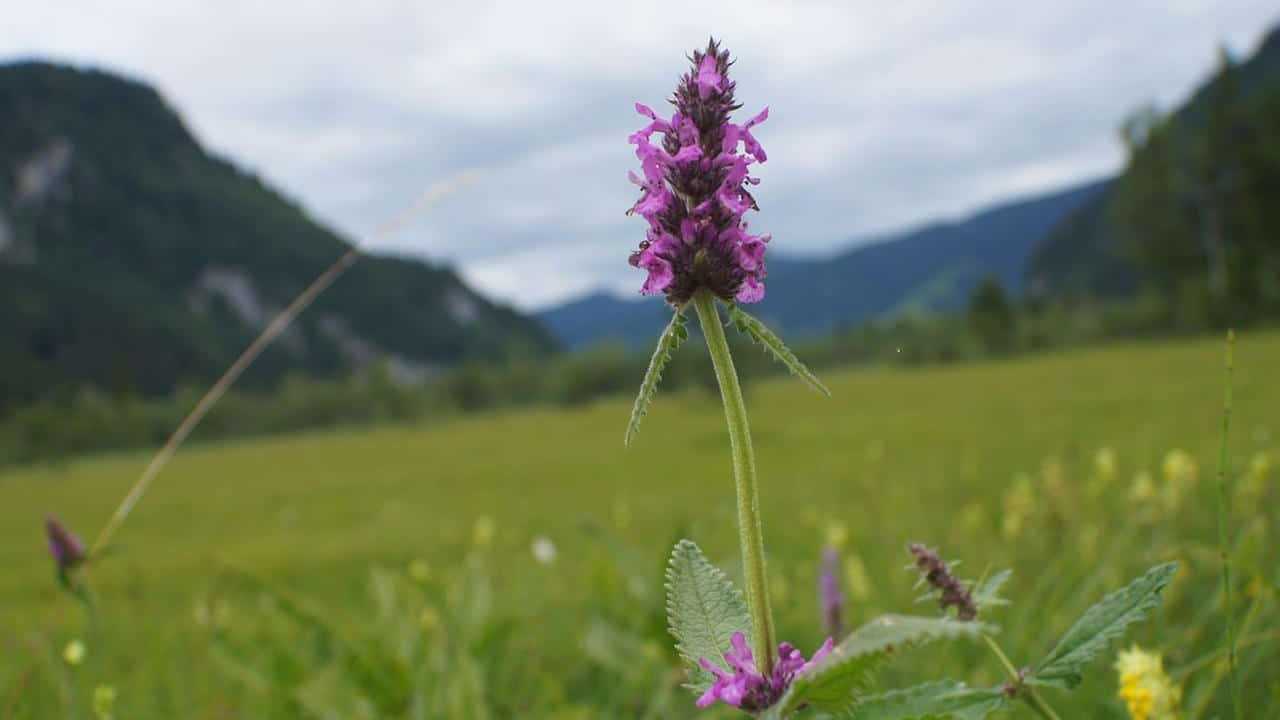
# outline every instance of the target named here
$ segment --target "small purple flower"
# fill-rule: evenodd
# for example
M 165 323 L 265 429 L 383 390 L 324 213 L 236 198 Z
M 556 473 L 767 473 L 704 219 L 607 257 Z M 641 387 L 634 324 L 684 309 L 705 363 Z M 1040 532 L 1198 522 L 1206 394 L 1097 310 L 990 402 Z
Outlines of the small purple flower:
M 731 650 L 724 654 L 724 659 L 732 673 L 705 658 L 700 658 L 700 665 L 716 677 L 715 683 L 695 702 L 698 707 L 705 708 L 718 701 L 751 712 L 758 712 L 771 706 L 781 698 L 795 677 L 807 671 L 827 656 L 833 648 L 833 641 L 829 637 L 807 663 L 800 651 L 785 642 L 779 644 L 779 658 L 768 679 L 761 675 L 743 633 L 737 632 L 731 636 Z
M 707 54 L 702 57 L 700 62 L 695 62 L 697 69 L 697 74 L 694 80 L 698 89 L 699 97 L 705 100 L 713 91 L 722 93 L 725 76 L 718 71 L 718 59 L 714 50 L 709 50 Z
M 960 580 L 956 578 L 947 564 L 936 552 L 919 543 L 912 543 L 908 549 L 915 559 L 916 568 L 922 573 L 924 581 L 937 591 L 940 606 L 944 613 L 951 607 L 956 607 L 957 619 L 964 621 L 976 620 L 978 609 L 970 591 Z
M 47 516 L 45 526 L 49 549 L 53 557 L 59 573 L 63 574 L 82 563 L 85 559 L 85 550 L 83 544 L 77 536 L 66 528 L 53 516 Z
M 839 565 L 840 559 L 838 549 L 829 546 L 824 549 L 821 574 L 819 580 L 819 591 L 823 623 L 829 636 L 837 637 L 842 635 L 843 625 L 843 613 L 844 597 L 840 588 L 839 573 Z
M 675 111 L 668 121 L 647 105 L 636 103 L 636 111 L 650 122 L 628 138 L 641 164 L 642 177 L 631 173 L 631 180 L 641 187 L 641 196 L 627 214 L 638 214 L 648 222 L 651 230 L 629 262 L 648 273 L 642 294 L 665 294 L 667 301 L 678 308 L 688 302 L 699 289 L 706 289 L 724 301 L 755 302 L 763 298 L 766 273 L 764 257 L 769 235 L 748 235 L 743 215 L 759 208 L 747 186 L 760 182 L 749 174 L 750 165 L 767 161 L 766 154 L 751 129 L 768 118 L 768 108 L 741 125 L 730 122 L 730 114 L 740 107 L 734 100 L 735 84 L 728 79 L 729 55 L 713 39 L 705 50 L 693 51 L 691 70 L 683 75 L 671 100 Z M 679 238 L 679 242 L 658 244 L 657 237 Z M 653 140 L 655 134 L 663 135 L 660 143 Z
M 768 119 L 768 107 L 767 107 L 740 128 L 740 135 L 747 153 L 756 158 L 757 161 L 762 163 L 767 160 L 767 156 L 765 152 L 750 132 L 751 128 L 758 124 Z

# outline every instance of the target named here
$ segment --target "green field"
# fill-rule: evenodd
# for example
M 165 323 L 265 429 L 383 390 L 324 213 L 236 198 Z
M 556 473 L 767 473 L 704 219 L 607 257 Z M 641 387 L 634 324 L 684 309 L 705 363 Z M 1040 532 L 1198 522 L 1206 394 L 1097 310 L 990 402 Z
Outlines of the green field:
M 733 490 L 721 407 L 713 395 L 661 395 L 632 449 L 621 447 L 629 397 L 571 410 L 513 411 L 431 426 L 328 432 L 184 450 L 160 477 L 92 574 L 96 621 L 55 585 L 40 523 L 52 511 L 90 540 L 143 467 L 146 453 L 68 461 L 0 473 L 0 717 L 92 717 L 92 688 L 103 682 L 115 686 L 117 718 L 242 717 L 361 717 L 351 688 L 388 684 L 384 698 L 416 683 L 456 700 L 415 710 L 397 700 L 364 706 L 370 718 L 403 709 L 402 716 L 505 717 L 681 717 L 695 715 L 691 697 L 672 687 L 674 665 L 661 633 L 661 565 L 675 538 L 688 534 L 725 568 L 737 567 Z M 1229 696 L 1213 653 L 1223 630 L 1214 500 L 1224 374 L 1220 341 L 1126 346 L 948 368 L 827 373 L 834 398 L 825 400 L 786 378 L 748 384 L 779 633 L 807 650 L 820 641 L 815 585 L 819 552 L 832 524 L 847 528 L 846 558 L 865 569 L 867 580 L 845 573 L 851 622 L 888 610 L 932 614 L 934 607 L 915 604 L 905 545 L 915 539 L 940 546 L 971 578 L 1001 567 L 1014 567 L 1009 606 L 994 618 L 1016 663 L 1032 665 L 1087 605 L 1158 561 L 1178 558 L 1184 565 L 1161 610 L 1126 638 L 1163 652 L 1170 672 L 1186 671 L 1186 718 L 1221 716 Z M 1238 342 L 1232 450 L 1233 516 L 1248 718 L 1275 717 L 1280 704 L 1279 557 L 1280 490 L 1249 465 L 1260 452 L 1280 461 L 1280 333 L 1247 335 Z M 949 675 L 974 682 L 999 683 L 999 667 L 979 646 L 903 656 L 882 678 L 891 685 Z M 1110 656 L 1099 661 L 1076 694 L 1048 693 L 1064 718 L 1123 718 Z M 1167 503 L 1161 463 L 1174 448 L 1186 450 L 1198 465 L 1198 481 Z M 552 564 L 535 563 L 529 546 L 538 535 L 552 539 L 559 553 Z M 409 671 L 392 658 L 408 643 L 430 658 Z M 81 638 L 89 652 L 76 668 L 61 660 L 65 644 Z M 1133 498 L 1134 478 L 1147 470 L 1156 496 Z M 431 576 L 419 583 L 405 576 L 414 560 L 424 560 Z M 1114 477 L 1096 467 L 1099 449 L 1114 451 Z M 479 518 L 492 519 L 492 541 L 476 545 Z M 417 620 L 427 604 L 438 611 L 438 622 Z M 345 675 L 374 667 L 363 686 Z

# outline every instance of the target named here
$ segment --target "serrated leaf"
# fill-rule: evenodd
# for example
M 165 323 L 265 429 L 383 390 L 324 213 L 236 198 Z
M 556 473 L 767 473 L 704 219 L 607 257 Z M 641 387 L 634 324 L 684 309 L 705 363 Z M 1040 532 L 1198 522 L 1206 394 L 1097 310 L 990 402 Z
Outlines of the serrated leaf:
M 1086 611 L 1082 617 L 1070 628 L 1055 647 L 1026 681 L 1031 684 L 1044 685 L 1070 689 L 1080 684 L 1084 667 L 1104 651 L 1112 641 L 1121 637 L 1129 625 L 1145 618 L 1148 612 L 1159 605 L 1162 593 L 1177 572 L 1177 563 L 1171 562 L 1153 568 L 1127 586 L 1109 595 Z
M 744 597 L 723 572 L 709 562 L 695 543 L 686 539 L 679 541 L 673 550 L 666 574 L 668 624 L 671 633 L 677 640 L 676 649 L 690 668 L 690 688 L 701 694 L 711 685 L 712 677 L 698 663 L 703 658 L 728 670 L 723 658 L 724 653 L 730 649 L 732 636 L 740 631 L 750 640 L 750 619 Z
M 997 606 L 1009 605 L 1009 601 L 999 596 L 999 591 L 1012 575 L 1012 570 L 1006 569 L 986 578 L 977 584 L 971 591 L 972 598 L 980 611 Z
M 842 720 L 982 720 L 992 713 L 1004 708 L 1007 698 L 1000 688 L 971 688 L 963 683 L 951 681 L 937 681 L 869 697 L 857 704 L 850 712 L 837 716 Z
M 735 304 L 728 304 L 728 310 L 730 319 L 739 332 L 746 335 L 770 352 L 774 358 L 786 366 L 790 372 L 815 390 L 829 397 L 831 394 L 828 388 L 799 359 L 764 323 L 742 310 Z
M 989 632 L 993 629 L 979 622 L 963 622 L 948 618 L 884 615 L 856 630 L 832 650 L 828 656 L 814 667 L 796 677 L 782 699 L 771 708 L 767 718 L 783 718 L 805 706 L 829 712 L 848 712 L 872 687 L 876 672 L 900 651 L 939 639 L 965 637 L 977 637 L 983 632 Z
M 680 311 L 676 311 L 668 325 L 661 335 L 643 379 L 640 389 L 634 404 L 624 438 L 624 445 L 629 446 L 650 406 L 657 391 L 665 367 L 670 361 L 675 350 L 687 340 L 688 334 L 685 317 Z

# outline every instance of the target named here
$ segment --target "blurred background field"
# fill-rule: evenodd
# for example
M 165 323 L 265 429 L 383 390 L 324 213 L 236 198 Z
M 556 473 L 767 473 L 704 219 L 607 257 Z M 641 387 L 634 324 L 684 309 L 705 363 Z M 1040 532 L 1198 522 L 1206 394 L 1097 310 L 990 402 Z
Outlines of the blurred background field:
M 51 510 L 87 536 L 97 529 L 148 459 L 142 452 L 43 463 L 0 473 L 0 658 L 0 717 L 90 716 L 96 685 L 112 686 L 117 717 L 692 717 L 692 697 L 681 689 L 662 619 L 661 568 L 675 538 L 692 535 L 722 567 L 736 568 L 734 517 L 721 409 L 715 396 L 696 387 L 662 395 L 632 449 L 621 448 L 629 400 L 619 396 L 571 409 L 518 409 L 473 415 L 448 424 L 328 431 L 194 448 L 178 456 L 117 538 L 115 551 L 91 570 L 97 622 L 56 588 L 39 525 Z M 816 593 L 818 553 L 826 542 L 841 546 L 850 623 L 887 611 L 933 612 L 912 604 L 914 575 L 905 571 L 908 541 L 934 543 L 970 577 L 1012 566 L 1011 605 L 997 617 L 1015 662 L 1033 663 L 1081 609 L 1158 560 L 1179 559 L 1184 565 L 1162 609 L 1129 637 L 1165 654 L 1166 668 L 1185 684 L 1188 719 L 1223 714 L 1222 665 L 1214 657 L 1223 629 L 1213 496 L 1224 378 L 1221 340 L 1139 343 L 943 368 L 858 370 L 826 373 L 834 398 L 821 399 L 790 379 L 747 377 L 780 633 L 806 649 L 821 641 Z M 1278 459 L 1280 334 L 1261 331 L 1239 339 L 1231 459 L 1231 516 L 1249 707 L 1280 708 L 1277 524 L 1280 514 L 1273 463 Z M 1053 697 L 1065 717 L 1122 718 L 1108 661 L 1097 663 L 1079 694 Z M 946 672 L 976 683 L 997 683 L 1000 671 L 978 647 L 954 647 L 926 676 L 890 670 L 887 681 L 920 680 Z M 63 658 L 67 643 L 79 640 L 87 652 L 76 666 Z M 694 342 L 680 352 L 706 356 Z

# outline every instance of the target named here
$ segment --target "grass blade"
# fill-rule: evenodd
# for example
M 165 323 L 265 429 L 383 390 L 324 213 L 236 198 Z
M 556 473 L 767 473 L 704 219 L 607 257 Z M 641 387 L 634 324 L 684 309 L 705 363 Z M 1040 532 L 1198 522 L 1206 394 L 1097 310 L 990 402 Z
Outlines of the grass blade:
M 1231 687 L 1233 713 L 1236 720 L 1242 720 L 1241 680 L 1239 676 L 1235 624 L 1233 610 L 1227 507 L 1227 478 L 1229 471 L 1229 457 L 1228 442 L 1232 409 L 1232 389 L 1235 333 L 1229 329 L 1226 340 L 1225 379 L 1222 431 L 1217 472 L 1218 478 L 1218 500 L 1217 504 L 1219 547 L 1222 571 L 1222 587 L 1224 598 L 1224 606 L 1229 680 Z

